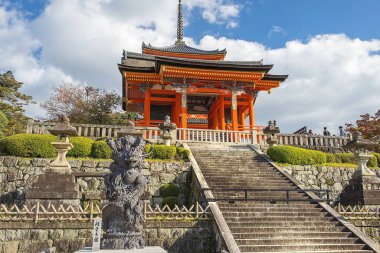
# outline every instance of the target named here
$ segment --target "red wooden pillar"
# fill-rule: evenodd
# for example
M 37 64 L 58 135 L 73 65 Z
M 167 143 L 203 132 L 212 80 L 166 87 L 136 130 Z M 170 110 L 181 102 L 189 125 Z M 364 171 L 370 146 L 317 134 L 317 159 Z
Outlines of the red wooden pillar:
M 232 126 L 232 130 L 234 131 L 238 131 L 238 121 L 237 104 L 237 95 L 235 91 L 232 91 L 231 110 Z
M 181 97 L 181 128 L 187 128 L 187 95 L 186 88 L 182 88 Z
M 250 129 L 252 130 L 254 126 L 254 99 L 252 95 L 249 95 L 248 99 L 249 113 L 249 121 Z
M 221 130 L 225 130 L 225 109 L 224 96 L 221 95 L 220 98 L 219 112 L 220 128 Z
M 174 104 L 173 121 L 178 127 L 180 126 L 180 122 L 181 106 L 181 94 L 177 93 L 176 94 L 176 99 Z
M 145 94 L 144 107 L 144 118 L 145 126 L 149 127 L 150 125 L 150 87 L 147 87 L 146 90 Z
M 242 107 L 239 111 L 240 120 L 240 124 L 242 128 L 243 132 L 245 128 L 245 112 Z

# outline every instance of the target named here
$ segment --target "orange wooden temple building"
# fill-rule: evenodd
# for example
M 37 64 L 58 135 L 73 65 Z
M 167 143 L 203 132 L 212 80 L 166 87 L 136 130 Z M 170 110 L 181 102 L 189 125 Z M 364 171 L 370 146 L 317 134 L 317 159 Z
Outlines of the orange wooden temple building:
M 261 61 L 224 61 L 226 50 L 205 51 L 187 46 L 183 39 L 182 5 L 180 0 L 178 8 L 178 17 L 177 40 L 174 45 L 166 47 L 156 47 L 142 43 L 142 54 L 124 51 L 122 62 L 118 66 L 122 76 L 123 100 L 123 109 L 132 112 L 137 112 L 143 115 L 143 119 L 136 122 L 140 126 L 156 126 L 161 123 L 166 115 L 171 116 L 172 121 L 181 128 L 211 129 L 240 131 L 255 128 L 254 104 L 260 91 L 270 92 L 274 88 L 278 87 L 288 76 L 284 75 L 275 75 L 267 74 L 274 65 L 266 65 Z M 245 118 L 249 118 L 248 123 Z

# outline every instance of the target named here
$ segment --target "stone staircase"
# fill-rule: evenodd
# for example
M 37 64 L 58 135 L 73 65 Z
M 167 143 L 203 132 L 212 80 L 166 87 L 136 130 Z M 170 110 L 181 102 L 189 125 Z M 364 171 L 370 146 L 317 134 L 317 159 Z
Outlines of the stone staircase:
M 254 200 L 246 201 L 218 200 L 218 205 L 241 252 L 343 252 L 347 253 L 360 252 L 375 252 L 328 212 L 317 203 L 312 203 L 310 198 L 307 194 L 294 191 L 289 193 L 289 198 L 297 200 L 289 202 L 278 201 L 286 197 L 284 191 L 259 191 L 247 193 L 247 197 Z M 299 189 L 292 181 L 275 168 L 261 156 L 243 147 L 238 150 L 227 147 L 206 147 L 192 144 L 191 150 L 215 199 L 224 199 L 245 198 L 244 192 L 222 190 L 222 188 L 232 189 L 236 188 L 271 189 Z

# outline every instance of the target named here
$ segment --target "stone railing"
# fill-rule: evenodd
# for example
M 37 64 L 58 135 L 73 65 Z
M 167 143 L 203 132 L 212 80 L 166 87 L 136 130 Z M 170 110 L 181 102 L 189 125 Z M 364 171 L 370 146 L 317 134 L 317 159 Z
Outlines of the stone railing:
M 71 125 L 76 128 L 79 137 L 80 136 L 94 138 L 98 138 L 111 137 L 116 138 L 119 132 L 126 129 L 126 126 L 118 125 L 106 125 L 84 124 L 80 124 L 72 123 Z M 36 122 L 29 119 L 26 131 L 27 134 L 47 134 L 50 132 L 47 130 L 51 128 L 57 123 L 53 122 Z M 153 127 L 136 127 L 136 129 L 142 130 L 144 138 L 156 142 L 159 140 L 161 131 L 159 128 Z
M 253 130 L 239 131 L 200 129 L 179 128 L 172 131 L 176 131 L 177 140 L 188 142 L 203 142 L 226 143 L 253 144 L 265 144 L 267 137 L 263 132 L 261 127 L 255 127 Z M 295 134 L 286 134 L 282 133 L 278 135 L 280 145 L 288 145 L 312 149 L 323 150 L 327 151 L 333 149 L 340 148 L 346 144 L 350 139 L 349 137 L 330 136 Z M 126 126 L 118 125 L 104 125 L 80 124 L 72 123 L 71 125 L 76 128 L 78 135 L 92 138 L 117 137 L 119 131 L 126 129 Z M 44 134 L 48 133 L 48 129 L 54 126 L 56 122 L 35 122 L 31 119 L 28 123 L 26 133 L 33 134 Z M 158 127 L 142 127 L 140 126 L 135 129 L 142 130 L 144 138 L 145 138 L 153 142 L 159 142 L 161 131 Z
M 327 151 L 331 149 L 341 148 L 345 145 L 350 141 L 350 137 L 330 136 L 315 135 L 297 134 L 285 134 L 281 133 L 283 134 L 279 134 L 279 145 L 288 145 L 306 148 L 313 149 L 323 150 Z

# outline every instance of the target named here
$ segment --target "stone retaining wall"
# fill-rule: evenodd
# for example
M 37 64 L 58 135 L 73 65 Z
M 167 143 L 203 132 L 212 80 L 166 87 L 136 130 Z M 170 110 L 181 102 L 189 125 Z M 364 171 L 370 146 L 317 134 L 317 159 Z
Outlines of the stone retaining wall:
M 53 246 L 57 248 L 57 253 L 72 253 L 86 246 L 91 246 L 92 240 L 92 223 L 63 223 L 53 222 L 36 223 L 8 222 L 6 223 L 0 223 L 0 253 L 38 253 L 45 249 Z M 212 221 L 186 222 L 164 221 L 162 222 L 146 222 L 144 225 L 144 237 L 147 246 L 160 246 L 172 253 L 208 253 L 214 252 L 214 238 L 212 230 Z
M 340 194 L 344 188 L 349 182 L 356 168 L 344 167 L 332 167 L 309 165 L 290 165 L 292 166 L 280 167 L 280 168 L 292 176 L 303 184 L 302 188 L 315 189 L 326 189 L 332 191 L 331 198 L 337 200 Z M 374 170 L 380 177 L 380 168 L 378 168 Z
M 42 174 L 52 161 L 52 159 L 35 158 L 31 159 L 5 156 L 0 156 L 0 203 L 10 204 L 15 203 L 19 204 L 24 202 L 26 189 L 32 186 L 38 175 Z M 191 164 L 188 162 L 145 161 L 144 164 L 143 174 L 148 177 L 149 183 L 146 190 L 151 194 L 151 204 L 161 204 L 163 199 L 160 195 L 159 189 L 162 184 L 175 183 L 180 187 L 181 191 L 178 197 L 179 205 L 186 204 L 188 200 L 191 178 Z M 99 198 L 106 191 L 103 176 L 109 172 L 110 161 L 84 160 L 69 160 L 73 171 L 85 199 Z

